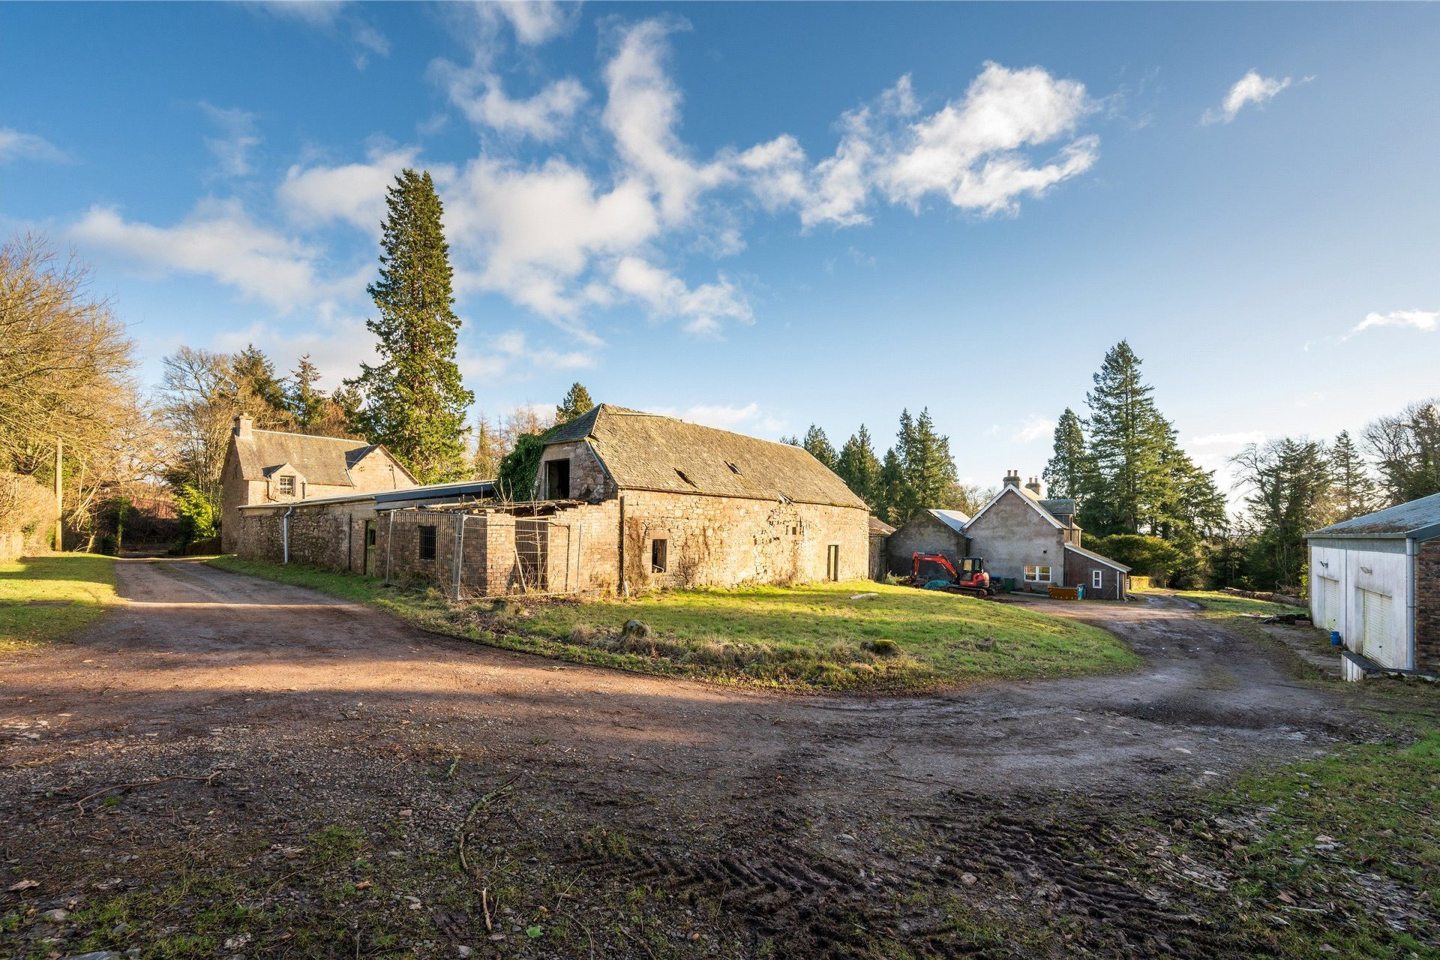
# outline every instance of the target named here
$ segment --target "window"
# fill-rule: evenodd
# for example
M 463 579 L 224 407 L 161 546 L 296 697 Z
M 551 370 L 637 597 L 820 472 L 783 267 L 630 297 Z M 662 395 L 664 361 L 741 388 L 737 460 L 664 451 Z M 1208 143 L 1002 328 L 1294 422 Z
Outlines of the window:
M 570 463 L 568 459 L 554 460 L 546 462 L 545 486 L 547 499 L 568 499 L 570 495 Z
M 666 574 L 668 567 L 668 539 L 653 539 L 652 544 L 651 573 Z
M 1097 569 L 1092 571 L 1092 588 L 1096 590 L 1102 589 L 1103 585 L 1103 571 Z
M 281 496 L 295 496 L 295 476 L 283 475 L 277 478 L 278 492 Z
M 366 531 L 366 544 L 369 546 L 375 546 L 377 542 L 377 532 L 376 527 L 370 524 L 367 524 Z
M 840 578 L 839 555 L 839 544 L 832 544 L 827 547 L 827 571 L 826 576 L 829 581 L 838 582 Z
M 425 561 L 432 561 L 436 559 L 436 525 L 423 525 L 418 527 L 419 536 L 418 541 L 419 559 Z
M 1052 581 L 1051 572 L 1051 567 L 1048 565 L 1028 565 L 1025 567 L 1024 578 L 1026 582 L 1041 583 L 1048 583 Z

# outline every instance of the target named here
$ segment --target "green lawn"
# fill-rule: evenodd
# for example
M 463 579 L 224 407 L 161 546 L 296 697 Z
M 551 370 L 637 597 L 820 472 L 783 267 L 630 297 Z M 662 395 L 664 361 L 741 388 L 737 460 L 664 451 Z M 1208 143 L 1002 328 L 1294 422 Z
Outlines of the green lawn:
M 453 606 L 437 592 L 388 587 L 368 578 L 292 566 L 287 568 L 226 557 L 209 562 L 222 568 L 319 589 L 330 594 L 380 606 L 419 626 L 503 647 L 637 671 L 795 689 L 872 691 L 933 689 L 979 679 L 1056 677 L 1116 671 L 1136 667 L 1141 661 L 1111 634 L 1097 628 L 1007 604 L 869 582 L 662 592 L 628 600 L 558 601 L 503 600 Z M 651 628 L 648 637 L 624 636 L 622 626 L 633 618 Z
M 57 554 L 0 564 L 0 654 L 55 641 L 87 625 L 103 613 L 105 607 L 115 599 L 115 571 L 113 558 L 86 554 Z
M 1208 613 L 1222 614 L 1228 616 L 1241 616 L 1246 615 L 1267 616 L 1298 613 L 1305 613 L 1305 609 L 1284 604 L 1238 596 L 1218 591 L 1173 591 L 1174 596 L 1196 602 Z

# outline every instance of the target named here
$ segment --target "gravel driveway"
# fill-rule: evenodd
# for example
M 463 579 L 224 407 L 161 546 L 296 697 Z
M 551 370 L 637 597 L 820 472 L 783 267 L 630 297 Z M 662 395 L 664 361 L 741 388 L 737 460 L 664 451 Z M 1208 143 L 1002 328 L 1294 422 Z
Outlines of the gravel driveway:
M 1053 828 L 1055 803 L 1113 809 L 1160 804 L 1226 781 L 1239 770 L 1310 756 L 1373 732 L 1330 692 L 1295 681 L 1261 649 L 1170 599 L 1128 604 L 1036 604 L 1113 630 L 1146 659 L 1142 671 L 1118 677 L 975 685 L 950 695 L 911 699 L 782 695 L 576 666 L 427 634 L 369 608 L 183 561 L 135 559 L 117 565 L 123 604 L 72 643 L 0 659 L 0 888 L 35 877 L 35 904 L 94 901 L 94 878 L 162 844 L 171 852 L 230 831 L 287 842 L 322 824 L 341 823 L 396 844 L 392 857 L 446 856 L 475 797 L 506 782 L 507 812 L 475 846 L 501 858 L 523 848 L 530 863 L 570 876 L 577 919 L 638 878 L 687 893 L 686 903 L 721 902 L 725 911 L 695 929 L 696 955 L 751 956 L 769 942 L 791 956 L 835 956 L 859 949 L 846 918 L 909 884 L 949 885 L 984 898 L 993 862 L 1035 863 L 1022 849 Z M 1102 953 L 1153 950 L 1155 920 L 1119 897 L 1081 911 Z M 462 944 L 514 955 L 487 925 L 480 910 L 460 904 L 430 918 L 437 935 L 414 948 L 424 955 L 453 956 Z M 933 919 L 885 906 L 888 935 L 946 953 Z M 75 799 L 116 784 L 145 783 L 114 809 L 90 814 Z M 996 811 L 1035 813 L 1010 837 L 993 822 Z M 964 836 L 981 812 L 990 818 L 984 843 Z

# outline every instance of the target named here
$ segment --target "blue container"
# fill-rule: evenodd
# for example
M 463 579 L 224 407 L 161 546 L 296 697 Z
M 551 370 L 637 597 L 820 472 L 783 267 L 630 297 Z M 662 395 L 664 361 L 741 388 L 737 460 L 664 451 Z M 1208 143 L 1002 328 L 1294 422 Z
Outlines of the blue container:
M 1332 646 L 1342 646 L 1343 642 L 1342 637 L 1339 631 L 1330 631 L 1330 641 Z

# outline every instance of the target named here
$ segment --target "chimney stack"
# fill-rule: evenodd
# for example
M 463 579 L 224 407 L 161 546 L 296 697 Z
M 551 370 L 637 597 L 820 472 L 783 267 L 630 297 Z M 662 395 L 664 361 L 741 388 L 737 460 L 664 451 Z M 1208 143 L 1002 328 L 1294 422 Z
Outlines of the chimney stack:
M 253 418 L 243 414 L 235 417 L 234 421 L 233 434 L 236 438 L 243 440 L 248 440 L 252 439 L 253 433 Z
M 1038 498 L 1043 498 L 1043 486 L 1037 477 L 1032 477 L 1026 485 L 1026 489 L 1033 493 Z
M 1012 486 L 1019 487 L 1021 480 L 1018 470 L 1012 468 L 1005 476 L 1003 482 L 1003 486 Z

